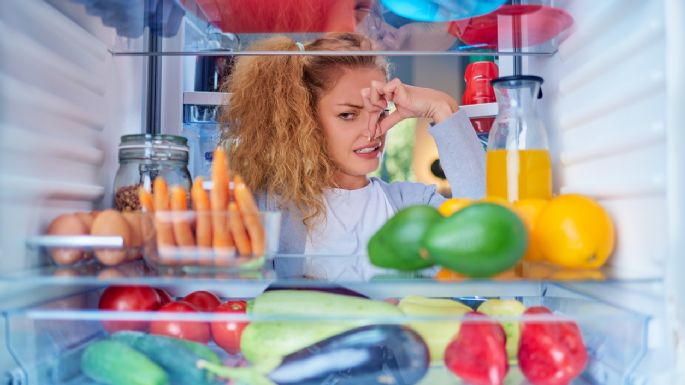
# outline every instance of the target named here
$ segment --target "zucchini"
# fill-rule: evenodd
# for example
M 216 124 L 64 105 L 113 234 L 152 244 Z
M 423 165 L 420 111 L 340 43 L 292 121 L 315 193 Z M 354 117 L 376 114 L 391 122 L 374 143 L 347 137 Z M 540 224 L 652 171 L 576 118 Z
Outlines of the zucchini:
M 87 347 L 81 358 L 81 371 L 88 377 L 98 382 L 110 385 L 169 385 L 169 379 L 164 370 L 144 355 L 124 343 L 110 340 L 104 340 L 92 344 Z
M 200 350 L 196 347 L 189 349 L 187 343 L 174 338 L 164 336 L 150 335 L 144 333 L 128 332 L 121 332 L 113 334 L 112 338 L 130 344 L 130 346 L 144 354 L 150 359 L 165 369 L 170 376 L 172 384 L 185 385 L 205 385 L 214 384 L 214 376 L 205 370 L 197 367 L 197 361 L 202 360 L 213 362 L 220 361 L 213 351 L 198 354 L 194 352 Z
M 256 366 L 267 367 L 277 364 L 282 357 L 325 339 L 354 328 L 370 324 L 374 322 L 364 317 L 401 317 L 402 313 L 397 307 L 389 303 L 362 298 L 316 291 L 294 290 L 278 290 L 264 293 L 255 298 L 251 307 L 251 313 L 257 315 L 317 317 L 323 315 L 327 317 L 340 317 L 342 320 L 312 321 L 256 321 L 249 324 L 244 330 L 241 337 L 241 350 L 246 359 Z

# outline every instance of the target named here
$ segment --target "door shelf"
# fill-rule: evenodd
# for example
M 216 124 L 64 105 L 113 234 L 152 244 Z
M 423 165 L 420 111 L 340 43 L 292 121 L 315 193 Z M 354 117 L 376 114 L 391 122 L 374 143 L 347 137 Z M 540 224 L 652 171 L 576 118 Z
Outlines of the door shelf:
M 62 2 L 47 1 L 26 7 L 57 8 L 64 18 L 63 24 L 75 23 L 84 28 L 97 24 L 105 25 L 113 33 L 93 35 L 105 44 L 113 55 L 134 56 L 178 55 L 242 55 L 254 41 L 276 35 L 286 35 L 297 41 L 306 42 L 330 32 L 355 32 L 364 34 L 376 42 L 373 48 L 355 54 L 410 55 L 532 55 L 550 55 L 555 53 L 563 40 L 570 35 L 574 19 L 566 10 L 569 1 L 523 0 L 520 5 L 503 4 L 504 0 L 491 1 L 492 7 L 471 10 L 475 1 L 451 2 L 425 0 L 420 2 L 437 8 L 448 5 L 460 8 L 460 12 L 424 15 L 402 13 L 395 5 L 401 2 L 413 6 L 414 0 L 353 0 L 312 2 L 308 0 L 267 1 L 251 0 L 232 1 L 224 0 L 191 0 L 95 1 L 74 0 Z M 303 52 L 294 50 L 263 51 L 258 54 L 299 55 Z M 303 54 L 337 54 L 330 51 Z M 155 43 L 151 37 L 159 37 Z

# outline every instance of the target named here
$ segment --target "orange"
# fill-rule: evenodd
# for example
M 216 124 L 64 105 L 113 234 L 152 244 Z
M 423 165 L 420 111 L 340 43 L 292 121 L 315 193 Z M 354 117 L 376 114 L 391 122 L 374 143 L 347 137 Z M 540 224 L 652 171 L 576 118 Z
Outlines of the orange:
M 439 206 L 438 211 L 445 217 L 449 216 L 472 203 L 472 200 L 467 198 L 449 198 Z
M 604 265 L 613 251 L 614 245 L 614 226 L 607 212 L 595 201 L 587 197 L 577 194 L 559 195 L 551 201 L 544 207 L 536 222 L 534 229 L 540 250 L 547 261 L 563 267 L 577 269 L 589 269 L 598 268 Z
M 545 260 L 539 248 L 538 234 L 535 231 L 535 224 L 539 215 L 547 204 L 549 200 L 539 199 L 523 199 L 513 203 L 515 211 L 523 221 L 529 233 L 529 244 L 523 259 L 526 260 L 535 262 Z
M 496 196 L 487 196 L 485 197 L 480 199 L 480 202 L 485 202 L 498 204 L 512 210 L 513 212 L 513 206 L 511 202 L 506 199 Z

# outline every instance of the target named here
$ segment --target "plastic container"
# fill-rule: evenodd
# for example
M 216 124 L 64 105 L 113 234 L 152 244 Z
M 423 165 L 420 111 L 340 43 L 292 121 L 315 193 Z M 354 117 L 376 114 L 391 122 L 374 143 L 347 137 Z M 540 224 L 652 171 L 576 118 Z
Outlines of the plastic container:
M 429 349 L 446 345 L 464 324 L 465 316 L 459 312 L 423 313 L 420 306 L 413 307 L 417 311 L 393 312 L 390 304 L 373 306 L 386 309 L 384 314 L 370 312 L 362 317 L 351 315 L 348 308 L 332 307 L 325 312 L 284 302 L 280 308 L 290 310 L 268 314 L 251 312 L 247 314 L 188 312 L 180 313 L 98 311 L 98 304 L 102 291 L 88 289 L 79 294 L 66 296 L 37 306 L 5 311 L 6 343 L 23 372 L 25 383 L 63 385 L 95 383 L 81 370 L 81 360 L 88 347 L 110 337 L 104 324 L 133 319 L 145 330 L 154 323 L 175 324 L 179 328 L 208 329 L 212 323 L 250 324 L 251 329 L 272 324 L 281 328 L 282 332 L 261 335 L 263 350 L 283 350 L 286 339 L 307 348 L 315 335 L 333 338 L 356 327 L 392 325 L 417 332 Z M 649 317 L 606 304 L 553 285 L 537 288 L 541 295 L 523 295 L 515 286 L 491 284 L 489 290 L 500 294 L 489 294 L 488 298 L 519 299 L 526 307 L 543 305 L 555 312 L 554 316 L 494 316 L 493 321 L 514 323 L 545 322 L 551 325 L 560 321 L 572 321 L 579 327 L 590 359 L 581 376 L 570 382 L 571 385 L 624 383 L 633 373 L 647 349 Z M 426 371 L 412 381 L 393 382 L 408 384 L 465 384 L 448 370 L 441 358 L 418 362 Z M 463 297 L 451 295 L 461 285 L 423 286 L 417 294 L 454 300 L 454 306 L 477 307 L 487 298 L 475 295 Z M 176 298 L 181 298 L 195 290 L 212 290 L 224 300 L 246 300 L 258 296 L 263 288 L 248 295 L 241 295 L 201 285 L 191 287 L 163 287 Z M 245 357 L 253 358 L 255 354 L 245 351 L 241 354 L 228 353 L 210 337 L 207 347 L 217 353 L 222 364 L 229 367 L 254 366 Z M 425 348 L 412 350 L 417 344 L 398 344 L 398 340 L 379 340 L 378 348 L 397 355 L 423 353 Z M 356 362 L 350 359 L 340 359 L 339 355 L 326 355 L 321 350 L 309 349 L 306 357 L 312 357 L 319 364 L 336 364 L 343 368 Z M 504 383 L 517 384 L 525 382 L 519 367 L 513 360 Z M 170 383 L 188 385 L 177 372 L 168 372 Z M 346 374 L 347 383 L 378 383 L 374 382 L 355 381 L 360 372 L 352 370 Z M 372 295 L 372 299 L 396 302 L 405 296 Z M 177 354 L 175 364 L 191 367 L 195 364 L 184 361 L 188 355 Z M 396 374 L 401 365 L 387 364 L 387 375 Z M 293 381 L 304 381 L 303 371 L 293 373 Z
M 220 118 L 221 108 L 228 105 L 229 94 L 216 92 L 184 92 L 183 99 L 183 135 L 188 141 L 188 145 L 190 149 L 189 168 L 194 178 L 201 176 L 206 177 L 210 176 L 213 152 L 219 141 L 221 132 Z
M 259 222 L 251 222 L 250 227 L 244 216 L 238 213 L 223 211 L 198 212 L 194 211 L 160 211 L 153 213 L 146 213 L 143 218 L 144 256 L 146 262 L 154 268 L 166 268 L 188 270 L 224 270 L 228 271 L 257 270 L 262 268 L 267 260 L 277 253 L 280 231 L 280 212 L 259 212 Z M 214 234 L 217 228 L 217 223 L 221 223 L 231 235 L 233 245 L 229 246 L 215 247 Z M 260 226 L 263 242 L 254 237 L 256 226 Z M 209 223 L 210 231 L 202 231 L 203 224 L 198 222 Z M 244 241 L 238 242 L 237 237 Z
M 124 211 L 140 210 L 140 203 L 138 197 L 138 190 L 141 186 L 150 191 L 153 180 L 159 176 L 163 177 L 170 186 L 179 185 L 189 192 L 191 184 L 191 177 L 188 168 L 188 152 L 187 139 L 180 136 L 139 134 L 122 136 L 119 146 L 119 167 L 114 180 L 114 200 L 113 205 L 117 210 Z
M 499 111 L 490 133 L 486 158 L 486 192 L 488 196 L 498 197 L 512 201 L 534 198 L 539 199 L 552 199 L 552 169 L 546 130 L 536 111 L 536 101 L 540 94 L 540 87 L 544 79 L 536 76 L 509 76 L 499 78 L 492 81 L 497 97 Z

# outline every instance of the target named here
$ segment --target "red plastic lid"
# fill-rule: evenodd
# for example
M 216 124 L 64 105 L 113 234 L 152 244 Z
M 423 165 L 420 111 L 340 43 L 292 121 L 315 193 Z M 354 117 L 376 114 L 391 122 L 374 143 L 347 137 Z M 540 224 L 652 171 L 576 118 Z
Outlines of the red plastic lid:
M 368 10 L 371 6 L 371 0 L 180 0 L 188 9 L 225 32 L 236 33 L 267 33 L 278 32 L 282 33 L 297 32 L 354 32 L 356 27 L 358 10 Z
M 448 29 L 450 33 L 456 36 L 467 45 L 473 45 L 496 50 L 502 48 L 521 48 L 541 44 L 559 35 L 570 28 L 573 24 L 573 18 L 564 10 L 559 8 L 537 5 L 505 5 L 495 11 L 482 16 L 450 22 Z M 508 35 L 498 36 L 498 19 L 503 18 L 512 18 L 517 15 L 522 19 L 517 30 L 513 28 L 500 32 Z M 509 41 L 506 47 L 498 47 L 499 40 Z M 520 39 L 513 39 L 517 35 L 523 37 Z M 508 21 L 513 25 L 513 20 Z

